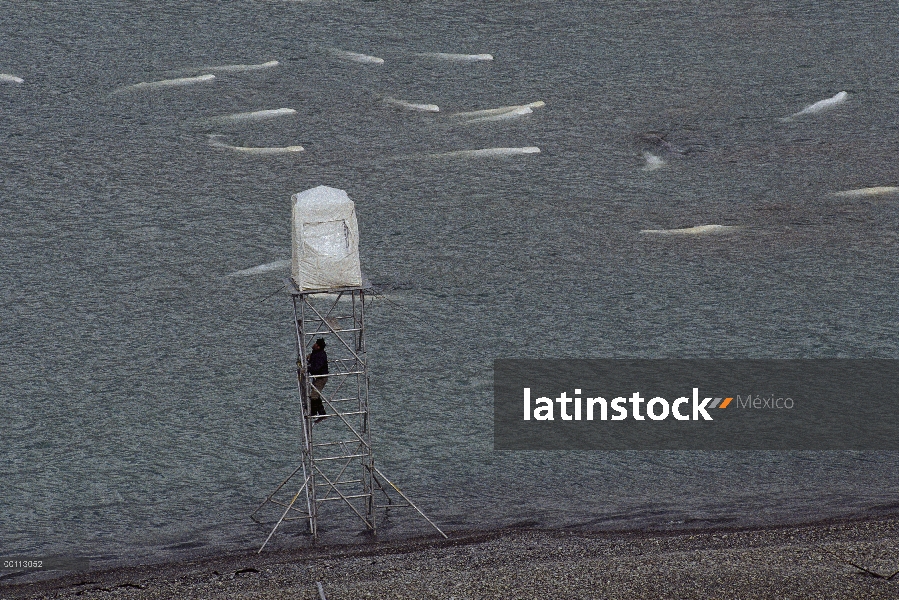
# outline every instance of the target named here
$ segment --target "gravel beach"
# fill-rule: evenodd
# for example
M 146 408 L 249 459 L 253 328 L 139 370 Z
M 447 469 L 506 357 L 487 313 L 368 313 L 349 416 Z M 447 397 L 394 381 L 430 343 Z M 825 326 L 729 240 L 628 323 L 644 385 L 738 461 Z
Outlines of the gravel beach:
M 374 542 L 349 546 L 309 546 L 260 554 L 253 552 L 183 562 L 74 573 L 56 579 L 24 583 L 9 577 L 0 582 L 0 598 L 160 598 L 321 599 L 317 582 L 328 600 L 371 598 L 419 599 L 598 598 L 614 599 L 657 598 L 699 599 L 712 598 L 849 598 L 858 599 L 899 598 L 899 534 L 899 518 L 759 529 L 662 532 L 595 532 L 521 529 L 486 532 L 456 532 L 447 540 L 435 538 Z

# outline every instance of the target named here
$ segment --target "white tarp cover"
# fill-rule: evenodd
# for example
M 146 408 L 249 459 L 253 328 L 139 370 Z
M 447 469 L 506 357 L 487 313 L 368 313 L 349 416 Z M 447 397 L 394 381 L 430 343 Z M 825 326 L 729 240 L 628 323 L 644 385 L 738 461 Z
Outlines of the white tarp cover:
M 354 205 L 345 191 L 325 186 L 320 186 L 292 195 L 292 278 L 300 291 L 324 290 L 346 287 L 361 287 L 362 281 L 358 244 L 358 228 Z

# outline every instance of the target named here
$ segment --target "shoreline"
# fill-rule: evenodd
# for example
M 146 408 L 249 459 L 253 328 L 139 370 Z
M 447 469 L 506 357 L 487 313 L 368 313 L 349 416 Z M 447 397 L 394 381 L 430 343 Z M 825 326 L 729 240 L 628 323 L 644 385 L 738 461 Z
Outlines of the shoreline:
M 602 531 L 527 529 L 452 532 L 448 540 L 432 536 L 344 545 L 308 546 L 257 553 L 253 550 L 175 562 L 93 570 L 29 582 L 0 581 L 0 598 L 283 598 L 320 598 L 316 582 L 320 582 L 328 600 L 359 598 L 610 598 L 899 598 L 899 517 L 827 521 L 810 524 L 754 528 L 657 531 Z

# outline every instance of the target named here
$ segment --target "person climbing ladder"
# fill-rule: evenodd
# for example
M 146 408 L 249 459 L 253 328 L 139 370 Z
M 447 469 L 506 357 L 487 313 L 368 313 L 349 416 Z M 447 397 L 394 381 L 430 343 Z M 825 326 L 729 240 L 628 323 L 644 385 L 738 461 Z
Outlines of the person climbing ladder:
M 322 397 L 320 393 L 329 378 L 325 376 L 329 373 L 328 364 L 328 358 L 324 349 L 326 345 L 324 338 L 318 338 L 314 343 L 312 347 L 312 352 L 307 356 L 308 372 L 312 377 L 310 393 L 310 415 L 325 415 Z M 325 418 L 322 416 L 315 420 L 316 424 Z

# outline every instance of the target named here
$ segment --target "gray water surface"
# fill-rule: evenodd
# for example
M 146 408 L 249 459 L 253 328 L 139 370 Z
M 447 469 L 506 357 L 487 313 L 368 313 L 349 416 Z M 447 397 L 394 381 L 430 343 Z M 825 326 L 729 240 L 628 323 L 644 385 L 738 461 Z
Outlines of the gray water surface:
M 834 199 L 834 191 L 897 184 L 899 10 L 883 3 L 671 3 L 481 2 L 232 2 L 225 6 L 165 1 L 149 6 L 106 0 L 90 3 L 20 2 L 0 14 L 0 72 L 21 76 L 25 83 L 0 82 L 0 407 L 0 545 L 7 553 L 88 555 L 97 561 L 154 560 L 259 546 L 269 532 L 247 516 L 300 460 L 289 296 L 275 293 L 287 271 L 228 278 L 234 271 L 289 258 L 289 196 L 318 184 L 344 188 L 357 205 L 364 271 L 381 292 L 368 311 L 372 407 L 377 463 L 447 531 L 521 525 L 626 529 L 755 525 L 897 513 L 898 458 L 892 453 L 552 452 L 501 453 L 492 450 L 492 361 L 496 358 L 732 358 L 899 357 L 896 328 L 898 198 Z M 547 104 L 518 119 L 465 123 L 447 114 L 539 101 Z M 739 226 L 734 234 L 702 237 L 655 237 L 639 231 L 703 224 Z M 530 145 L 541 153 L 501 158 L 430 158 L 431 153 Z M 210 145 L 210 134 L 233 146 L 304 146 L 302 153 L 255 157 Z M 783 123 L 781 118 L 845 89 L 850 100 L 832 110 Z M 322 525 L 327 539 L 354 540 L 359 525 L 337 510 Z M 216 80 L 187 86 L 125 90 L 124 86 L 210 72 Z M 269 120 L 223 123 L 214 116 L 284 107 L 298 112 Z M 430 531 L 424 520 L 395 514 L 383 525 L 386 536 Z M 493 54 L 491 62 L 450 62 L 419 56 L 428 52 Z M 402 111 L 384 98 L 439 105 L 440 114 Z M 247 71 L 207 71 L 203 67 L 271 62 L 278 67 Z M 343 60 L 334 49 L 383 57 L 381 66 Z M 307 543 L 289 527 L 274 545 Z M 644 171 L 646 151 L 666 162 L 659 170 Z

